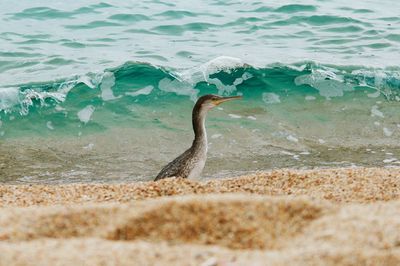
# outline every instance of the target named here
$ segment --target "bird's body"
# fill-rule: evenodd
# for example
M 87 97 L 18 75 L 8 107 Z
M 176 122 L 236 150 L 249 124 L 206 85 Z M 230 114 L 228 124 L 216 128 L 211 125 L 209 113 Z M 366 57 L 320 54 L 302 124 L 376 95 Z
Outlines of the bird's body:
M 207 135 L 205 127 L 205 120 L 207 111 L 223 102 L 239 98 L 238 96 L 234 97 L 222 97 L 214 95 L 206 95 L 199 98 L 193 109 L 192 116 L 192 121 L 195 138 L 191 147 L 163 168 L 155 179 L 155 181 L 170 177 L 191 178 L 195 178 L 199 177 L 205 165 L 207 154 L 208 145 L 207 140 Z
M 203 169 L 205 165 L 207 154 L 207 150 L 198 151 L 191 147 L 163 168 L 158 175 L 155 180 L 172 177 L 195 178 L 199 176 Z

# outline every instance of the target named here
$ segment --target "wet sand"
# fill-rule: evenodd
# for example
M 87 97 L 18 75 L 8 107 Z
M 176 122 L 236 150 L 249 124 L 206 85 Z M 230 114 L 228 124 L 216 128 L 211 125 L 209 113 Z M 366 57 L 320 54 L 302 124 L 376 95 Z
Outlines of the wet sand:
M 282 170 L 262 173 L 246 176 L 201 182 L 177 179 L 127 184 L 16 185 L 0 185 L 0 265 L 215 265 L 400 265 L 400 168 L 355 168 L 348 169 Z

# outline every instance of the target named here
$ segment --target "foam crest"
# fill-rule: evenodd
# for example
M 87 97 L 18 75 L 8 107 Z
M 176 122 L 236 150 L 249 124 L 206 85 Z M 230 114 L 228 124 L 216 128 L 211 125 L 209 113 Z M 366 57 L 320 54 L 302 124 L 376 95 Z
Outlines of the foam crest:
M 19 89 L 14 87 L 12 88 L 1 88 L 0 91 L 0 110 L 7 112 L 14 106 L 19 103 Z
M 365 119 L 371 115 L 380 117 L 377 110 L 385 115 L 385 119 L 392 117 L 393 110 L 387 110 L 386 106 L 391 103 L 384 103 L 375 108 L 375 102 L 384 96 L 389 101 L 399 101 L 400 83 L 400 71 L 393 69 L 383 70 L 375 69 L 362 69 L 352 66 L 328 66 L 310 62 L 301 62 L 293 65 L 275 64 L 260 68 L 253 67 L 238 58 L 221 56 L 194 68 L 183 70 L 168 69 L 146 63 L 130 62 L 114 68 L 56 81 L 21 85 L 17 87 L 4 88 L 0 90 L 0 110 L 5 116 L 3 128 L 7 129 L 9 120 L 17 121 L 22 116 L 27 116 L 31 113 L 38 114 L 40 109 L 45 110 L 37 117 L 46 121 L 53 121 L 54 125 L 58 125 L 56 119 L 66 119 L 60 124 L 76 123 L 76 119 L 70 119 L 69 114 L 76 114 L 83 110 L 81 122 L 86 123 L 91 119 L 92 108 L 85 109 L 89 105 L 103 112 L 102 120 L 108 119 L 117 113 L 123 122 L 132 118 L 128 110 L 136 110 L 132 103 L 140 106 L 147 102 L 146 108 L 154 109 L 160 102 L 175 99 L 195 101 L 200 95 L 211 93 L 222 95 L 243 95 L 245 99 L 266 105 L 270 108 L 283 108 L 288 104 L 301 106 L 305 101 L 311 114 L 320 115 L 322 110 L 316 107 L 320 102 L 321 96 L 327 100 L 334 98 L 339 100 L 332 104 L 340 105 L 341 100 L 346 101 L 350 96 L 372 104 L 365 105 Z M 244 117 L 252 116 L 252 113 L 238 114 Z M 60 112 L 65 116 L 51 117 Z M 389 128 L 382 120 L 382 126 Z M 107 124 L 113 121 L 102 121 Z M 394 136 L 398 133 L 392 130 Z
M 195 101 L 200 90 L 194 89 L 193 89 L 190 83 L 185 82 L 181 82 L 178 80 L 173 80 L 169 78 L 165 78 L 161 80 L 160 80 L 158 84 L 158 86 L 160 90 L 165 92 L 174 93 L 177 95 L 189 96 L 191 100 Z
M 102 78 L 102 81 L 100 86 L 101 92 L 102 90 L 101 96 L 104 101 L 107 101 L 117 99 L 117 97 L 115 97 L 113 93 L 112 88 L 115 84 L 115 77 L 113 73 L 111 72 L 105 72 Z
M 353 90 L 353 85 L 346 83 L 343 76 L 334 72 L 334 70 L 327 68 L 322 68 L 318 69 L 312 69 L 310 74 L 302 75 L 295 78 L 295 83 L 297 86 L 306 84 L 318 90 L 320 95 L 327 98 L 336 97 L 340 97 L 344 95 L 344 92 Z

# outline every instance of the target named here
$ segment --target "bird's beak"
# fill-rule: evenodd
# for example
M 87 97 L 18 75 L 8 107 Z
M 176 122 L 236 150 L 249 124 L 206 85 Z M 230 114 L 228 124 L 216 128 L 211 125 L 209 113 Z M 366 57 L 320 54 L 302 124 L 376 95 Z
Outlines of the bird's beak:
M 233 100 L 242 99 L 242 96 L 233 96 L 229 97 L 224 97 L 220 99 L 215 101 L 215 104 L 218 105 L 224 102 Z

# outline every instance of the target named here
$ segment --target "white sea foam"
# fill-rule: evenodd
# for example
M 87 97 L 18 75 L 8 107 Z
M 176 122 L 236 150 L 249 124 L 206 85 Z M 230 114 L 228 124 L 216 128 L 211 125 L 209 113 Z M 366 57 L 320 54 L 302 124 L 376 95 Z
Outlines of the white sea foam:
M 368 94 L 368 97 L 373 97 L 371 98 L 378 97 L 381 93 L 388 99 L 399 101 L 400 99 L 397 90 L 393 90 L 392 86 L 391 81 L 400 79 L 400 74 L 395 71 L 391 71 L 376 69 L 371 71 L 369 70 L 358 70 L 352 71 L 351 75 L 357 76 L 360 80 L 360 85 L 372 88 L 378 91 L 374 93 Z
M 95 107 L 91 105 L 88 105 L 77 113 L 78 117 L 81 122 L 85 123 L 85 124 L 89 122 L 93 113 L 95 109 Z
M 216 139 L 222 137 L 222 134 L 214 134 L 210 137 L 213 139 Z
M 234 87 L 235 86 L 242 84 L 244 81 L 253 77 L 253 75 L 249 73 L 246 72 L 242 74 L 242 77 L 238 78 L 237 77 L 233 83 Z
M 158 85 L 159 89 L 166 92 L 170 92 L 174 93 L 178 95 L 183 95 L 190 96 L 191 100 L 195 101 L 199 92 L 199 90 L 195 89 L 193 89 L 192 85 L 186 82 L 182 82 L 176 79 L 172 80 L 168 78 L 162 78 L 164 79 L 160 80 Z
M 199 66 L 194 67 L 190 69 L 177 74 L 179 79 L 187 81 L 192 83 L 196 83 L 200 81 L 208 81 L 210 75 L 212 75 L 221 71 L 224 71 L 231 74 L 231 70 L 237 68 L 245 66 L 245 63 L 241 59 L 227 56 L 220 56 L 205 63 Z
M 233 114 L 229 114 L 230 117 L 236 119 L 238 119 L 242 117 L 243 116 Z
M 387 158 L 389 159 L 384 159 L 383 162 L 386 163 L 391 163 L 397 161 L 397 158 Z
M 47 121 L 46 125 L 48 129 L 53 130 L 54 130 L 54 127 L 51 121 Z
M 234 80 L 236 81 L 233 82 L 234 87 L 235 86 L 239 85 L 243 83 L 243 79 L 242 78 L 238 78 Z
M 148 86 L 147 86 L 143 88 L 133 92 L 127 92 L 124 94 L 134 97 L 141 95 L 148 95 L 153 91 L 154 87 L 150 85 Z
M 316 100 L 316 97 L 312 96 L 307 96 L 306 95 L 305 100 L 310 101 Z
M 33 100 L 39 100 L 42 107 L 46 105 L 45 100 L 50 98 L 57 102 L 61 102 L 65 101 L 66 97 L 66 94 L 62 92 L 55 92 L 37 91 L 32 89 L 28 89 L 24 91 L 23 91 L 20 96 L 22 99 L 19 103 L 21 107 L 20 112 L 23 115 L 27 115 L 29 112 L 29 107 L 33 105 Z
M 324 66 L 324 69 L 313 69 L 311 74 L 299 76 L 295 78 L 295 83 L 297 86 L 307 84 L 318 90 L 320 95 L 327 98 L 343 96 L 345 91 L 350 91 L 354 90 L 353 85 L 345 83 L 343 76 L 335 73 L 334 70 Z
M 299 141 L 298 138 L 295 137 L 291 135 L 289 135 L 285 138 L 288 140 L 292 142 L 298 142 Z
M 93 75 L 87 74 L 89 75 L 84 75 L 80 76 L 77 80 L 78 83 L 83 83 L 88 86 L 88 87 L 93 89 L 97 88 L 104 78 L 104 75 L 110 75 L 106 73 L 110 73 L 111 72 L 108 72 L 104 73 L 100 73 Z
M 233 57 L 225 56 L 220 56 L 200 66 L 201 71 L 202 70 L 205 80 L 209 76 L 218 72 L 223 71 L 230 73 L 231 70 L 237 68 L 242 67 L 245 65 L 244 63 L 241 59 Z
M 218 90 L 218 94 L 221 95 L 228 95 L 237 90 L 235 85 L 226 85 L 219 80 L 220 79 L 215 78 L 211 79 L 211 78 L 207 80 L 209 84 L 212 84 L 216 86 Z
M 282 102 L 280 100 L 280 99 L 279 95 L 278 95 L 274 93 L 263 93 L 262 96 L 262 101 L 263 99 L 264 103 L 269 104 L 274 104 Z
M 384 127 L 383 130 L 385 136 L 389 137 L 393 135 L 393 131 L 388 128 Z
M 113 100 L 118 98 L 120 97 L 115 97 L 113 93 L 112 88 L 115 84 L 115 77 L 113 73 L 111 72 L 107 72 L 105 73 L 104 73 L 100 87 L 102 92 L 101 95 L 102 99 L 105 101 Z
M 371 98 L 375 98 L 379 97 L 381 93 L 379 92 L 381 91 L 375 91 L 377 92 L 367 94 L 368 97 Z
M 59 105 L 56 105 L 54 109 L 57 111 L 61 111 L 59 112 L 63 111 L 67 110 Z
M 378 107 L 379 106 L 376 105 L 372 106 L 371 111 L 371 116 L 373 117 L 377 117 L 384 118 L 384 116 L 383 111 L 382 113 L 379 109 L 378 111 Z
M 90 150 L 92 150 L 95 145 L 96 144 L 90 143 L 89 144 L 83 147 L 83 149 Z
M 0 110 L 7 112 L 13 107 L 19 103 L 19 89 L 15 87 L 11 87 L 7 88 L 0 88 Z
M 246 80 L 252 77 L 252 74 L 245 72 L 241 77 L 234 80 L 232 84 L 226 84 L 222 83 L 219 79 L 209 77 L 212 75 L 222 71 L 229 73 L 234 69 L 245 66 L 246 65 L 241 59 L 227 56 L 221 56 L 209 61 L 203 65 L 192 68 L 181 73 L 177 73 L 177 78 L 180 82 L 184 83 L 186 82 L 192 85 L 202 81 L 206 81 L 207 83 L 212 84 L 216 86 L 218 90 L 218 94 L 222 95 L 226 95 L 230 94 L 236 90 L 236 86 L 242 84 Z

